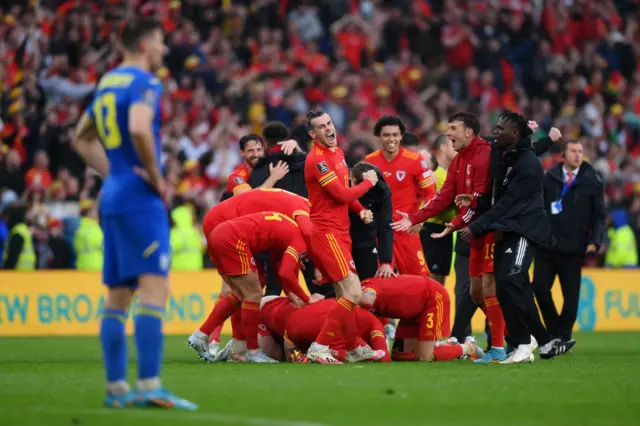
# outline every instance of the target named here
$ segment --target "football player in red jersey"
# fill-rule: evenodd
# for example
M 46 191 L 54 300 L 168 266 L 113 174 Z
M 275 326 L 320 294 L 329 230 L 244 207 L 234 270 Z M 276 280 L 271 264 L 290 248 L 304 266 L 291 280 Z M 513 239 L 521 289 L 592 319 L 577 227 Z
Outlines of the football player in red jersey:
M 336 285 L 337 303 L 330 311 L 319 336 L 309 349 L 306 356 L 312 361 L 323 363 L 339 363 L 331 353 L 329 347 L 335 336 L 341 331 L 345 338 L 347 349 L 350 353 L 350 358 L 355 360 L 378 359 L 384 356 L 380 351 L 373 351 L 370 347 L 358 345 L 354 310 L 361 294 L 360 282 L 355 272 L 355 265 L 351 256 L 351 240 L 349 231 L 350 225 L 348 213 L 349 209 L 359 214 L 361 219 L 368 223 L 373 220 L 372 214 L 359 203 L 358 199 L 377 183 L 377 174 L 373 171 L 365 172 L 363 183 L 349 188 L 349 172 L 342 150 L 338 147 L 336 131 L 329 115 L 321 111 L 312 111 L 307 114 L 308 133 L 314 140 L 313 146 L 307 156 L 305 164 L 305 178 L 311 206 L 310 218 L 313 224 L 312 243 L 309 247 L 315 265 L 324 278 Z
M 246 354 L 234 353 L 231 357 L 237 361 L 264 362 L 274 362 L 258 349 L 257 335 L 259 322 L 259 303 L 262 296 L 262 289 L 256 273 L 256 267 L 253 253 L 270 252 L 270 259 L 276 270 L 281 286 L 286 294 L 292 293 L 304 303 L 313 302 L 300 286 L 298 279 L 301 257 L 306 251 L 306 244 L 299 227 L 295 221 L 286 215 L 275 212 L 266 212 L 248 215 L 231 220 L 217 226 L 207 238 L 210 256 L 216 265 L 220 274 L 230 286 L 233 291 L 226 299 L 217 304 L 214 309 L 217 325 L 222 323 L 242 304 L 242 321 L 247 350 Z
M 373 278 L 363 281 L 363 294 L 360 301 L 360 306 L 378 315 L 400 319 L 399 332 L 404 328 L 413 329 L 413 333 L 409 332 L 403 337 L 407 338 L 411 337 L 418 338 L 414 353 L 415 360 L 424 361 L 440 361 L 454 359 L 464 355 L 482 357 L 484 354 L 474 341 L 463 345 L 450 345 L 436 346 L 437 341 L 449 336 L 450 332 L 450 298 L 445 288 L 439 282 L 427 277 L 406 275 L 399 275 L 390 279 Z
M 260 159 L 264 157 L 265 153 L 264 143 L 260 136 L 254 134 L 250 134 L 242 137 L 239 142 L 241 154 L 243 158 L 243 162 L 232 172 L 227 181 L 226 192 L 236 195 L 242 192 L 248 191 L 252 189 L 248 183 L 248 179 L 254 167 Z M 288 172 L 288 166 L 285 162 L 280 162 L 275 166 L 270 166 L 270 177 L 259 187 L 264 188 L 272 188 L 278 180 L 285 176 Z
M 377 122 L 374 129 L 374 135 L 379 138 L 382 148 L 366 156 L 365 160 L 380 169 L 391 190 L 395 222 L 401 218 L 397 211 L 415 213 L 420 205 L 431 200 L 436 194 L 433 174 L 420 155 L 401 146 L 401 141 L 405 131 L 405 126 L 400 118 L 393 116 L 383 116 Z M 410 231 L 397 231 L 394 236 L 394 264 L 400 274 L 429 276 L 430 272 L 425 259 L 420 238 L 418 234 L 419 230 L 417 227 Z
M 274 343 L 273 336 L 284 337 L 284 345 L 286 360 L 294 362 L 300 362 L 290 357 L 294 350 L 306 351 L 316 338 L 321 330 L 328 313 L 338 302 L 334 299 L 326 299 L 296 309 L 286 297 L 271 296 L 261 299 L 261 317 L 264 327 L 261 328 L 260 341 L 261 348 L 275 357 L 279 356 L 279 350 L 274 350 L 278 345 Z M 368 345 L 386 353 L 379 362 L 389 362 L 390 358 L 382 324 L 374 315 L 360 308 L 355 308 L 355 312 L 357 327 L 357 339 L 361 345 Z M 345 342 L 340 333 L 332 343 L 330 348 L 338 360 L 353 361 L 346 353 Z
M 205 215 L 203 222 L 203 231 L 206 236 L 211 235 L 218 225 L 236 218 L 260 212 L 273 211 L 284 214 L 294 219 L 304 234 L 309 235 L 312 227 L 309 216 L 309 204 L 307 199 L 287 191 L 279 189 L 267 188 L 258 188 L 254 190 L 242 192 L 212 207 Z M 223 286 L 216 305 L 200 328 L 191 335 L 188 340 L 189 345 L 197 352 L 200 357 L 212 362 L 218 351 L 222 326 L 218 320 L 218 315 L 215 311 L 217 305 L 229 297 L 231 290 L 228 284 L 223 281 Z M 233 346 L 235 352 L 244 352 L 245 341 L 242 329 L 239 325 L 241 321 L 241 313 L 239 309 L 231 316 L 232 330 L 232 339 L 229 344 Z
M 480 126 L 477 117 L 467 112 L 453 114 L 449 119 L 447 135 L 452 142 L 453 147 L 458 153 L 449 166 L 446 179 L 438 194 L 423 208 L 412 214 L 400 212 L 402 218 L 391 226 L 396 230 L 408 229 L 414 225 L 423 222 L 448 209 L 454 202 L 457 195 L 472 194 L 476 197 L 471 205 L 460 206 L 458 215 L 449 223 L 445 224 L 445 230 L 438 234 L 433 234 L 432 238 L 440 238 L 456 230 L 465 228 L 477 218 L 478 199 L 489 194 L 491 143 L 477 136 Z M 492 347 L 485 360 L 497 362 L 505 359 L 504 341 L 505 327 L 502 313 L 496 294 L 495 279 L 493 273 L 493 234 L 472 239 L 469 270 L 471 281 L 470 293 L 473 300 L 487 315 L 492 337 Z

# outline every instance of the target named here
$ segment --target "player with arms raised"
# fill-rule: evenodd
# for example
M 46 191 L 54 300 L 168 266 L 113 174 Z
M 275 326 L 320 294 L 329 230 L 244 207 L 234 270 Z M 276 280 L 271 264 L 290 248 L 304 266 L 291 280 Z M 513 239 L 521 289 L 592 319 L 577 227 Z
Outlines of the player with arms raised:
M 379 168 L 383 174 L 392 191 L 392 203 L 394 211 L 394 220 L 398 221 L 401 217 L 396 211 L 409 212 L 413 213 L 417 211 L 422 202 L 428 202 L 436 195 L 435 184 L 432 173 L 419 154 L 406 149 L 400 145 L 405 131 L 405 126 L 400 118 L 393 116 L 384 116 L 376 122 L 373 134 L 379 138 L 382 148 L 368 155 L 365 160 Z M 400 231 L 394 234 L 394 263 L 399 273 L 414 275 L 429 276 L 430 272 L 425 259 L 419 234 Z
M 305 164 L 305 178 L 311 206 L 311 220 L 313 224 L 312 242 L 309 250 L 315 265 L 325 279 L 335 284 L 338 302 L 328 315 L 320 334 L 307 353 L 309 360 L 321 363 L 339 363 L 331 353 L 329 347 L 334 337 L 342 330 L 349 356 L 354 361 L 369 359 L 373 360 L 383 358 L 385 354 L 357 344 L 357 329 L 353 310 L 357 306 L 361 293 L 360 282 L 355 272 L 355 266 L 351 253 L 350 223 L 348 213 L 349 209 L 359 214 L 360 218 L 366 222 L 372 221 L 372 214 L 359 203 L 358 199 L 377 183 L 377 174 L 373 171 L 366 172 L 363 176 L 364 180 L 357 186 L 349 188 L 349 171 L 342 151 L 337 145 L 336 131 L 329 115 L 321 111 L 312 111 L 307 114 L 308 133 L 314 140 L 313 146 L 307 156 Z
M 170 227 L 163 197 L 167 189 L 160 167 L 160 117 L 159 104 L 161 84 L 151 72 L 162 66 L 163 57 L 166 52 L 161 24 L 155 20 L 141 19 L 128 22 L 122 31 L 121 42 L 124 52 L 124 62 L 101 79 L 94 99 L 77 126 L 74 147 L 86 163 L 104 177 L 100 209 L 101 223 L 105 235 L 103 279 L 108 288 L 101 322 L 100 335 L 107 381 L 106 406 L 119 408 L 133 405 L 196 410 L 196 405 L 173 395 L 161 386 L 160 373 L 163 350 L 162 324 L 169 291 L 168 273 L 170 262 Z M 138 355 L 138 374 L 137 391 L 132 392 L 127 381 L 127 340 L 125 334 L 127 311 L 134 292 L 138 294 L 134 320 L 135 338 Z

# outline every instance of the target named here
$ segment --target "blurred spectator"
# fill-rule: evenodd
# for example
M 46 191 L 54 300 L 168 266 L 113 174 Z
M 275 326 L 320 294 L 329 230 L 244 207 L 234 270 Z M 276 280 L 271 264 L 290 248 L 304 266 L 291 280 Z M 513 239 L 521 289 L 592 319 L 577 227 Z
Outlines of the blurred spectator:
M 104 260 L 103 249 L 103 242 L 104 238 L 102 230 L 98 222 L 98 209 L 96 204 L 90 199 L 85 199 L 80 202 L 81 217 L 79 226 L 75 234 L 73 246 L 76 256 L 76 267 L 78 270 L 93 271 L 98 271 L 102 270 Z M 66 241 L 63 239 L 56 242 L 61 252 Z M 52 246 L 52 250 L 55 258 L 55 250 Z
M 160 18 L 166 31 L 169 52 L 158 78 L 165 86 L 161 101 L 162 162 L 174 192 L 191 200 L 201 218 L 204 211 L 220 199 L 229 175 L 243 161 L 236 143 L 248 133 L 260 134 L 267 121 L 283 121 L 304 151 L 309 143 L 304 114 L 314 106 L 328 110 L 338 130 L 338 140 L 351 166 L 378 146 L 372 135 L 373 122 L 383 114 L 399 114 L 428 150 L 446 127 L 446 119 L 453 111 L 468 110 L 480 116 L 484 135 L 489 133 L 501 109 L 515 110 L 539 122 L 541 135 L 556 125 L 566 137 L 582 141 L 586 158 L 606 180 L 607 209 L 622 208 L 630 213 L 630 225 L 638 233 L 637 213 L 628 210 L 640 193 L 640 15 L 637 1 L 607 0 L 560 1 L 358 0 L 147 1 L 39 0 L 27 2 L 8 1 L 0 4 L 0 194 L 9 189 L 28 204 L 28 223 L 46 234 L 49 218 L 61 219 L 65 237 L 73 233 L 79 217 L 78 199 L 99 197 L 100 182 L 85 173 L 85 168 L 70 146 L 74 126 L 103 73 L 118 65 L 117 30 L 124 19 L 137 13 Z M 542 159 L 546 169 L 561 161 L 556 151 Z
M 3 210 L 4 217 L 9 233 L 9 237 L 6 241 L 3 256 L 3 268 L 6 269 L 20 271 L 28 271 L 36 269 L 36 255 L 34 250 L 32 234 L 29 229 L 25 221 L 25 207 L 19 204 L 11 204 Z

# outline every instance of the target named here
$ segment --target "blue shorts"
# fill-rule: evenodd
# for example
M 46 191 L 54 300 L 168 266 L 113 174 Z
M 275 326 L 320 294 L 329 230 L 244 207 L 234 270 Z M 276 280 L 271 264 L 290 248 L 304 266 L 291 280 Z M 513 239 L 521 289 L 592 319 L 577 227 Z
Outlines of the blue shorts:
M 120 214 L 104 215 L 100 218 L 104 236 L 104 255 L 103 282 L 109 287 L 125 287 L 136 288 L 138 277 L 145 274 L 167 276 L 170 268 L 170 227 L 167 210 L 153 208 L 143 212 L 129 212 Z

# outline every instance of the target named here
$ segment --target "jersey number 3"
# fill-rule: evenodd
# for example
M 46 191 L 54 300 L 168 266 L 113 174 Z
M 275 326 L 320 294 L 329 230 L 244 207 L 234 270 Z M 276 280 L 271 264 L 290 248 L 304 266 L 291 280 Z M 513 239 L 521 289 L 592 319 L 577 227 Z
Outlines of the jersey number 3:
M 94 104 L 93 110 L 96 121 L 96 126 L 100 137 L 103 142 L 106 149 L 113 149 L 118 148 L 121 144 L 122 140 L 117 120 L 116 101 L 116 97 L 114 93 L 107 92 L 97 98 Z

